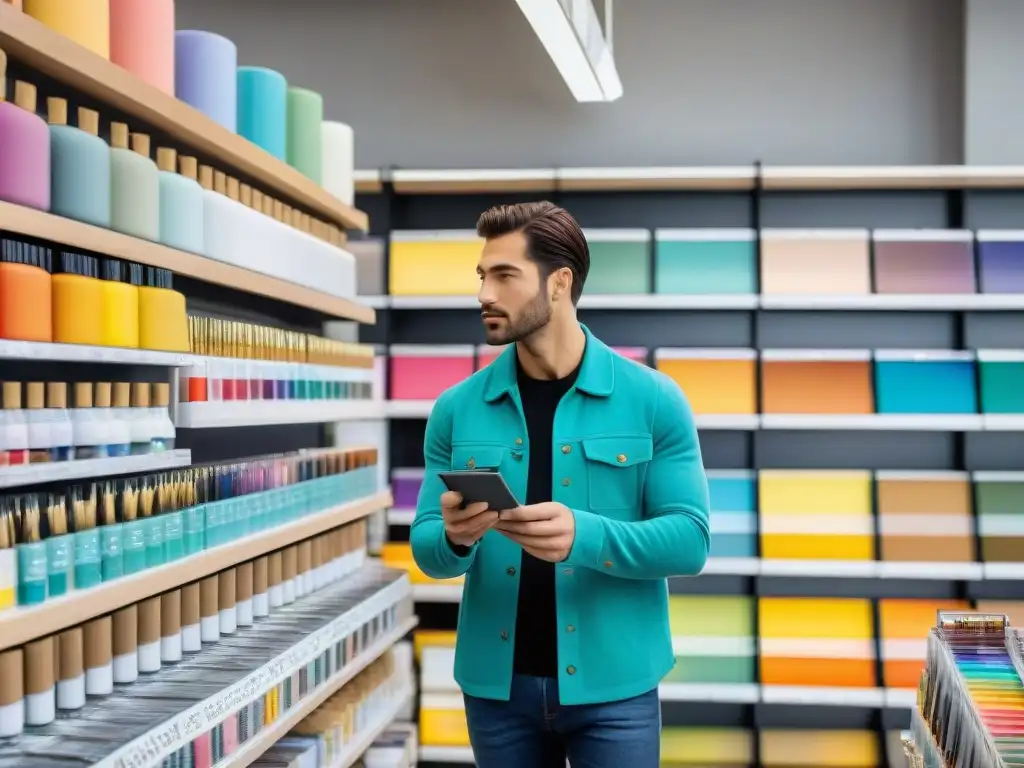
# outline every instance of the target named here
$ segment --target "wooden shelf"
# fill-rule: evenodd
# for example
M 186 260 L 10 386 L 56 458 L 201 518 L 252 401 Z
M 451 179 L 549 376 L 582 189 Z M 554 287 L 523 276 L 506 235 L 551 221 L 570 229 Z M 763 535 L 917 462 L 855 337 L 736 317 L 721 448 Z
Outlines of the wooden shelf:
M 48 636 L 164 592 L 199 580 L 239 563 L 248 561 L 369 515 L 392 504 L 391 491 L 382 491 L 374 495 L 307 516 L 287 525 L 275 527 L 240 540 L 204 551 L 198 554 L 88 589 L 74 591 L 36 606 L 18 607 L 0 612 L 0 650 L 19 646 L 37 638 Z
M 0 47 L 12 58 L 131 117 L 142 121 L 186 146 L 223 164 L 223 170 L 245 176 L 262 190 L 345 228 L 366 231 L 369 226 L 368 216 L 331 195 L 318 184 L 241 136 L 231 132 L 189 105 L 144 82 L 131 73 L 68 39 L 6 3 L 0 2 Z
M 574 191 L 588 192 L 672 191 L 734 192 L 753 191 L 757 184 L 757 168 L 749 166 L 523 169 L 395 170 L 391 175 L 396 192 L 410 194 L 478 194 L 482 193 Z M 922 191 L 1024 189 L 1024 167 L 1020 166 L 764 166 L 761 170 L 761 187 L 767 191 L 852 191 L 918 190 Z M 377 171 L 357 171 L 357 189 L 364 194 L 382 191 L 382 174 Z
M 336 297 L 287 281 L 195 254 L 170 248 L 163 245 L 11 203 L 0 202 L 0 230 L 64 244 L 77 248 L 168 270 L 206 282 L 221 285 L 319 311 L 329 316 L 370 324 L 375 322 L 376 314 L 374 310 L 351 299 Z M 0 12 L 7 7 L 0 3 Z

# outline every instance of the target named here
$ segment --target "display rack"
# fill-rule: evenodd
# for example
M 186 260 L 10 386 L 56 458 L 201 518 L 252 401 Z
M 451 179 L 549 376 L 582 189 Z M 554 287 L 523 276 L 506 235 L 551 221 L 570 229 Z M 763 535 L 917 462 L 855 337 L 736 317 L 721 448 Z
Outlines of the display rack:
M 0 324 L 0 377 L 4 385 L 0 525 L 0 760 L 27 765 L 70 757 L 99 766 L 256 766 L 309 731 L 324 703 L 341 701 L 361 714 L 360 727 L 334 743 L 334 767 L 349 768 L 371 752 L 392 756 L 387 768 L 408 768 L 408 732 L 394 731 L 413 689 L 405 639 L 417 624 L 408 576 L 366 558 L 366 520 L 393 502 L 378 473 L 378 446 L 362 438 L 356 422 L 381 416 L 382 408 L 364 348 L 326 339 L 329 320 L 374 323 L 376 311 L 354 294 L 354 261 L 343 247 L 349 230 L 366 230 L 368 215 L 334 196 L 315 180 L 189 105 L 32 18 L 18 6 L 0 2 L 0 77 L 5 121 L 0 154 L 24 154 L 23 178 L 0 188 L 1 284 L 5 309 Z M 100 125 L 81 150 L 150 156 L 150 136 L 163 173 L 194 197 L 181 221 L 195 231 L 212 221 L 235 236 L 178 247 L 170 223 L 146 235 L 65 212 L 19 195 L 52 179 L 31 179 L 43 135 L 59 126 L 85 136 L 98 112 Z M 55 414 L 82 450 L 28 434 L 23 410 L 44 408 Z M 266 257 L 224 250 L 249 229 L 275 237 Z M 23 314 L 38 312 L 38 326 L 13 328 L 10 307 L 21 299 Z M 199 322 L 225 325 L 201 337 L 192 330 Z M 94 415 L 104 426 L 84 443 Z M 25 301 L 13 279 L 35 292 Z M 132 135 L 130 151 L 115 134 Z M 81 111 L 68 120 L 67 103 Z
M 475 268 L 480 249 L 471 229 L 481 211 L 494 204 L 547 199 L 567 208 L 587 231 L 593 262 L 579 317 L 603 341 L 675 378 L 694 406 L 712 497 L 712 556 L 702 576 L 670 580 L 677 667 L 662 685 L 664 758 L 678 753 L 708 765 L 780 765 L 842 753 L 868 767 L 903 758 L 899 732 L 907 727 L 927 635 L 938 607 L 1022 611 L 1024 568 L 1008 550 L 1017 535 L 1024 454 L 1016 450 L 1024 403 L 1003 401 L 992 374 L 1015 376 L 1024 332 L 1024 257 L 1017 255 L 1024 168 L 920 167 L 779 167 L 755 165 L 728 168 L 625 168 L 430 170 L 383 169 L 356 173 L 357 205 L 371 214 L 370 238 L 349 242 L 360 261 L 360 294 L 378 313 L 378 323 L 359 335 L 382 350 L 379 366 L 387 372 L 387 448 L 395 505 L 387 514 L 391 542 L 383 546 L 383 561 L 409 570 L 421 623 L 415 640 L 421 666 L 420 763 L 431 767 L 472 762 L 451 665 L 461 583 L 432 581 L 415 568 L 407 542 L 419 482 L 425 421 L 440 390 L 484 367 L 492 359 L 479 325 Z M 945 393 L 960 385 L 965 401 L 908 405 L 894 372 Z M 902 266 L 930 253 L 942 269 L 909 272 Z M 928 250 L 901 247 L 922 240 L 944 244 Z M 935 361 L 936 368 L 902 368 L 913 361 Z

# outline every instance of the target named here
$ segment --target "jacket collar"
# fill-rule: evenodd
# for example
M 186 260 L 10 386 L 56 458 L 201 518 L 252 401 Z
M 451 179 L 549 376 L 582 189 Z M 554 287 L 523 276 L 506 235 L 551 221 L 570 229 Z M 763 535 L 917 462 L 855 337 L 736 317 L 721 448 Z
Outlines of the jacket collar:
M 594 336 L 585 325 L 580 324 L 587 338 L 586 348 L 575 388 L 591 396 L 604 397 L 611 395 L 614 387 L 614 352 L 606 345 Z M 488 366 L 489 378 L 484 397 L 487 402 L 493 402 L 517 389 L 516 344 L 510 344 L 499 357 Z

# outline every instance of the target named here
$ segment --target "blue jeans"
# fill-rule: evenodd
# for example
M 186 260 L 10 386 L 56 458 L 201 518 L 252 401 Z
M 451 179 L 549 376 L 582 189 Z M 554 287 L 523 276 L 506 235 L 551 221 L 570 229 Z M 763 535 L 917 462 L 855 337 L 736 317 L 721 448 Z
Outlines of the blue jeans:
M 510 701 L 481 699 L 464 695 L 470 739 L 478 768 L 565 768 L 566 758 L 573 768 L 659 768 L 661 723 L 659 698 L 657 689 L 634 698 L 602 704 L 563 706 L 559 704 L 557 679 L 515 675 L 512 681 Z

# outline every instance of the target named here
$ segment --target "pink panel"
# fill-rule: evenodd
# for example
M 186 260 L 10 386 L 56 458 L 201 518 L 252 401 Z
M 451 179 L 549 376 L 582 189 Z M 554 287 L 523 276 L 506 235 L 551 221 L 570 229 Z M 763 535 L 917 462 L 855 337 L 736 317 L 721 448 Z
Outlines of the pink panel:
M 647 364 L 647 357 L 648 351 L 646 348 L 634 347 L 612 347 L 619 354 L 629 359 L 645 365 Z
M 473 374 L 473 359 L 469 356 L 437 357 L 396 356 L 391 358 L 391 400 L 432 400 L 437 398 L 444 390 Z

